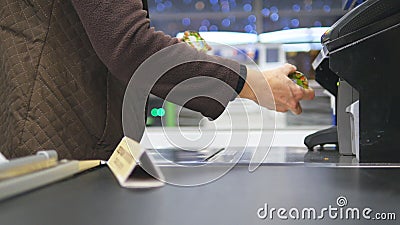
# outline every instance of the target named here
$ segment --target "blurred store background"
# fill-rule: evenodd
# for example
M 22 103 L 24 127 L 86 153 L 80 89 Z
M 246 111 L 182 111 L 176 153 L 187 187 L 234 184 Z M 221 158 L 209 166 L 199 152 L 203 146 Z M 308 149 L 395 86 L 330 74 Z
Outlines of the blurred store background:
M 286 62 L 292 63 L 309 78 L 311 87 L 316 90 L 316 99 L 310 102 L 306 101 L 302 102 L 303 114 L 297 117 L 290 113 L 277 113 L 257 107 L 253 102 L 239 99 L 232 102 L 228 107 L 230 114 L 224 113 L 218 120 L 211 122 L 204 118 L 198 113 L 182 108 L 171 103 L 165 103 L 160 99 L 154 96 L 150 96 L 147 121 L 147 126 L 159 127 L 162 123 L 169 128 L 179 126 L 211 128 L 230 129 L 232 125 L 230 121 L 243 121 L 243 125 L 235 122 L 234 129 L 270 129 L 274 128 L 283 129 L 301 129 L 307 127 L 314 127 L 329 126 L 335 122 L 331 105 L 331 98 L 314 80 L 314 73 L 311 64 L 321 48 L 320 38 L 323 33 L 347 11 L 343 10 L 344 0 L 339 0 L 148 0 L 150 17 L 154 27 L 170 35 L 179 37 L 184 31 L 189 30 L 199 31 L 206 41 L 212 45 L 213 50 L 208 53 L 234 59 L 249 66 L 253 66 L 252 61 L 256 63 L 261 70 L 276 67 Z M 243 103 L 249 116 L 240 107 Z M 249 118 L 248 121 L 242 118 Z

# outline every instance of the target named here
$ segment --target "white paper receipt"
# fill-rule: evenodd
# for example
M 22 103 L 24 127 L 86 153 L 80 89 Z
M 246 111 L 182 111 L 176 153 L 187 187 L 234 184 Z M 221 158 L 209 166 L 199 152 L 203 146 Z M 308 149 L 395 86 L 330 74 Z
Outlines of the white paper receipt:
M 8 162 L 8 161 L 2 154 L 1 152 L 0 155 L 0 164 L 3 163 Z

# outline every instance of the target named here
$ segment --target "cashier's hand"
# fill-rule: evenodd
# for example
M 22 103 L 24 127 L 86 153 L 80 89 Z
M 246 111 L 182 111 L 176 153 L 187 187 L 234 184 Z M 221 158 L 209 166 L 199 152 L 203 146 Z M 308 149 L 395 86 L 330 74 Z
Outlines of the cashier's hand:
M 280 112 L 286 112 L 289 110 L 296 114 L 300 114 L 302 111 L 300 100 L 312 100 L 315 96 L 314 90 L 310 89 L 304 89 L 296 84 L 290 79 L 288 78 L 288 74 L 296 71 L 296 67 L 290 64 L 286 64 L 278 68 L 271 70 L 261 71 L 263 72 L 248 69 L 246 82 L 239 96 L 242 98 L 246 98 L 254 101 L 261 106 Z

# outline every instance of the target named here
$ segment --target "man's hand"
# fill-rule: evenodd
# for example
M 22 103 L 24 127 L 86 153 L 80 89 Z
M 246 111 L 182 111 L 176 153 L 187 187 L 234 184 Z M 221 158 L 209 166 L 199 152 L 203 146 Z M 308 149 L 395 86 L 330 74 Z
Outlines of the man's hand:
M 296 71 L 296 67 L 290 64 L 286 64 L 281 67 L 275 69 L 262 72 L 248 69 L 246 82 L 239 96 L 242 98 L 247 98 L 253 100 L 261 106 L 281 112 L 286 112 L 289 110 L 295 114 L 299 114 L 303 111 L 300 105 L 300 100 L 312 100 L 315 96 L 314 90 L 310 89 L 303 89 L 288 78 L 288 74 Z

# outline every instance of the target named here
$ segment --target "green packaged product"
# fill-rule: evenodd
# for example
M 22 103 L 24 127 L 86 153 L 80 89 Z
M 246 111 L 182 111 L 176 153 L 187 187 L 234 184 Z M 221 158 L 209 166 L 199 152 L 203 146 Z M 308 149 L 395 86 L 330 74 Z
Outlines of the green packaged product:
M 293 80 L 296 84 L 305 89 L 308 89 L 309 87 L 308 80 L 304 74 L 298 71 L 294 72 L 288 75 L 289 78 Z
M 196 49 L 203 52 L 207 52 L 207 51 L 211 50 L 211 48 L 207 43 L 200 35 L 198 32 L 194 31 L 185 31 L 183 37 L 182 36 L 182 41 L 186 42 L 187 44 Z

